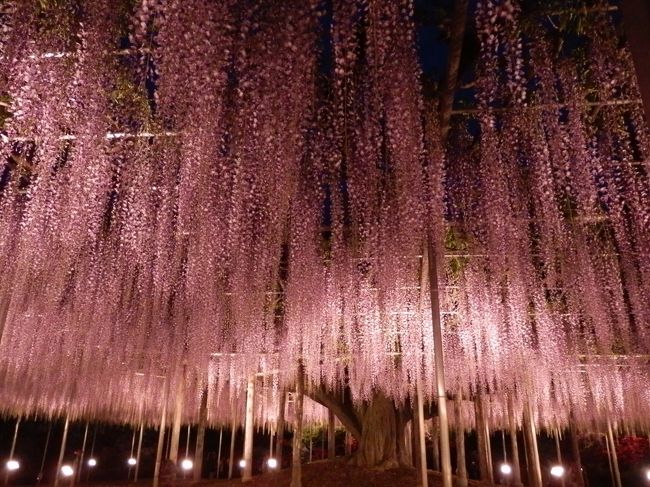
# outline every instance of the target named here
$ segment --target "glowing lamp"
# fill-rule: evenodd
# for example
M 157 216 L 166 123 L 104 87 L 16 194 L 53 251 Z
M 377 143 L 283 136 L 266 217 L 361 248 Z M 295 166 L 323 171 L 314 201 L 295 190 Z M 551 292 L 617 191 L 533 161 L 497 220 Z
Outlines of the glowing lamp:
M 97 464 L 97 460 L 94 458 L 90 458 L 89 460 L 88 458 L 87 465 L 90 467 L 95 467 Z
M 6 462 L 6 466 L 7 470 L 12 471 L 18 470 L 20 467 L 20 465 L 18 461 L 12 459 Z
M 127 461 L 128 465 L 133 466 L 135 466 L 137 464 L 137 460 L 133 457 L 130 457 Z
M 246 466 L 246 461 L 245 459 L 241 459 L 239 462 L 239 467 L 241 468 L 245 468 Z
M 650 468 L 645 470 L 645 476 L 648 481 L 650 481 Z
M 553 476 L 559 478 L 563 476 L 565 472 L 564 466 L 556 465 L 551 468 L 550 473 Z
M 188 458 L 184 459 L 183 459 L 181 463 L 181 468 L 184 470 L 188 471 L 192 469 L 193 467 L 193 461 L 190 459 L 186 459 Z
M 505 464 L 505 463 L 500 465 L 500 472 L 505 475 L 510 475 L 512 472 L 512 468 L 509 464 Z
M 267 465 L 270 469 L 274 469 L 278 467 L 278 461 L 274 458 L 269 458 L 267 461 Z
M 69 465 L 63 465 L 61 468 L 61 474 L 65 477 L 71 477 L 74 473 L 74 469 Z

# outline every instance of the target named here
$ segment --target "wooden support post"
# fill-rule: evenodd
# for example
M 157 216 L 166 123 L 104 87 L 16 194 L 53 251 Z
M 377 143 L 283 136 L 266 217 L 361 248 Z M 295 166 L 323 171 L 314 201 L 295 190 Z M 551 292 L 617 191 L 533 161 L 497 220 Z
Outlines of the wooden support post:
M 140 426 L 138 441 L 136 457 L 136 462 L 133 482 L 137 484 L 139 476 L 139 471 L 141 459 L 141 452 L 143 439 L 144 427 L 143 421 Z
M 208 392 L 207 388 L 204 388 L 200 404 L 199 421 L 197 429 L 193 478 L 196 482 L 202 478 L 204 451 L 205 435 L 207 416 L 207 406 Z
M 515 420 L 513 395 L 508 393 L 508 421 L 512 458 L 512 481 L 514 486 L 518 487 L 522 486 L 521 475 L 521 470 L 519 458 L 517 435 L 517 426 Z
M 612 469 L 615 483 L 615 487 L 622 487 L 621 479 L 617 455 L 615 442 L 612 429 L 611 422 L 608 417 L 607 422 L 607 439 L 609 443 L 610 454 L 611 458 Z
M 167 411 L 167 407 L 169 388 L 169 382 L 168 377 L 164 379 L 165 384 L 163 388 L 164 391 L 161 418 L 159 429 L 159 434 L 157 446 L 153 482 L 153 487 L 158 487 L 161 467 L 163 450 L 165 442 L 165 435 Z
M 417 481 L 419 486 L 424 487 L 428 487 L 427 465 L 425 436 L 424 425 L 424 413 L 423 409 L 422 386 L 420 377 L 418 376 L 416 383 L 417 409 L 418 437 L 418 443 L 419 465 Z
M 233 424 L 232 422 L 231 432 L 230 451 L 229 460 L 228 479 L 232 479 L 234 464 L 234 450 L 235 446 L 236 424 L 236 420 L 237 419 L 233 418 Z
M 577 481 L 577 487 L 585 487 L 584 476 L 581 460 L 580 451 L 578 432 L 575 423 L 573 416 L 570 420 L 570 430 L 572 451 L 575 467 L 577 471 L 576 479 Z
M 246 409 L 244 439 L 244 457 L 245 465 L 242 474 L 242 481 L 246 482 L 252 479 L 253 450 L 254 406 L 255 382 L 255 378 L 253 377 L 248 379 L 247 390 Z
M 283 455 L 283 442 L 285 426 L 285 416 L 286 396 L 286 392 L 283 388 L 280 392 L 278 418 L 276 430 L 276 441 L 275 448 L 276 450 L 275 457 L 278 463 L 278 468 L 281 469 L 282 467 Z
M 648 47 L 650 44 L 650 31 L 647 29 L 650 24 L 650 3 L 646 0 L 622 0 L 621 5 L 623 16 L 624 31 L 627 38 L 630 51 L 631 51 L 640 91 L 644 106 L 647 122 L 650 123 L 650 64 L 648 61 Z
M 527 403 L 524 409 L 524 434 L 526 446 L 526 451 L 528 459 L 527 463 L 529 467 L 528 474 L 528 484 L 532 487 L 542 487 L 542 477 L 536 434 L 536 429 L 530 403 Z
M 467 487 L 468 483 L 465 450 L 465 434 L 462 416 L 462 399 L 460 394 L 457 394 L 454 401 L 455 409 L 455 421 L 456 425 L 455 436 L 455 440 L 457 459 L 457 467 L 456 471 L 457 483 L 457 487 Z
M 296 381 L 296 393 L 294 398 L 295 418 L 295 422 L 293 438 L 292 459 L 291 487 L 302 487 L 301 456 L 302 445 L 303 425 L 304 376 L 302 362 L 298 366 Z
M 54 487 L 58 486 L 61 473 L 61 470 L 64 458 L 67 438 L 69 426 L 69 419 L 66 415 L 61 443 L 59 455 L 57 463 L 57 467 L 54 480 Z
M 335 458 L 336 454 L 335 436 L 336 432 L 335 428 L 336 426 L 336 417 L 333 411 L 330 409 L 328 412 L 328 438 L 327 442 L 328 452 L 328 459 L 332 460 Z

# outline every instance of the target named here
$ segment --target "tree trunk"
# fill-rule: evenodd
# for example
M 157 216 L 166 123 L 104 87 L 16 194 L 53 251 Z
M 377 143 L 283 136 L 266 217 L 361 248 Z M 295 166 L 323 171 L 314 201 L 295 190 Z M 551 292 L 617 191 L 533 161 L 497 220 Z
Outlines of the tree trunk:
M 395 468 L 399 466 L 397 451 L 397 424 L 394 403 L 381 392 L 375 392 L 372 401 L 368 403 L 361 415 L 362 431 L 358 450 L 354 459 L 354 463 L 360 466 L 384 469 Z

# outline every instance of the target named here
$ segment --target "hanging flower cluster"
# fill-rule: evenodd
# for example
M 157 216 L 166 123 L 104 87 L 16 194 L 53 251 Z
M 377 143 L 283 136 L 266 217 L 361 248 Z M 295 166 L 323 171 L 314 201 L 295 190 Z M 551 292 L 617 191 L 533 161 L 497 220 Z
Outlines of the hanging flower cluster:
M 429 399 L 435 396 L 431 312 L 426 271 L 428 240 L 437 251 L 449 394 L 485 395 L 486 415 L 495 427 L 508 424 L 507 398 L 513 396 L 516 416 L 530 403 L 540 427 L 561 428 L 571 415 L 584 423 L 610 415 L 640 425 L 650 402 L 646 391 L 650 276 L 650 193 L 645 161 L 650 147 L 630 57 L 621 47 L 607 14 L 597 13 L 581 59 L 556 53 L 549 39 L 525 37 L 520 26 L 521 9 L 516 1 L 480 0 L 474 13 L 480 45 L 474 111 L 453 118 L 449 141 L 443 141 L 431 100 L 424 101 L 411 0 L 273 2 L 269 1 L 141 0 L 131 12 L 107 0 L 82 2 L 5 2 L 0 13 L 0 89 L 11 99 L 11 115 L 2 132 L 2 152 L 7 162 L 0 180 L 0 408 L 13 413 L 68 414 L 158 423 L 165 400 L 171 413 L 178 384 L 183 383 L 185 420 L 196 421 L 203 393 L 208 393 L 208 422 L 217 425 L 241 420 L 249 377 L 256 376 L 256 413 L 259 424 L 276 422 L 281 391 L 292 387 L 299 362 L 309 383 L 330 388 L 349 387 L 355 401 L 369 399 L 379 389 L 399 402 L 411 400 L 418 376 Z M 462 403 L 462 421 L 471 428 L 473 412 Z M 307 416 L 320 423 L 324 413 L 314 404 Z

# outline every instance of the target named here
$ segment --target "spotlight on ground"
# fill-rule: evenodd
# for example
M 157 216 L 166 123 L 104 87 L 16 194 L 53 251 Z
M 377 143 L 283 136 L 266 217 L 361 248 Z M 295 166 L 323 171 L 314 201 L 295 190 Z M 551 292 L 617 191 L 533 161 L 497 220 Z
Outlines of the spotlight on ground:
M 7 470 L 11 471 L 15 471 L 19 469 L 20 467 L 20 465 L 18 461 L 12 459 L 6 462 L 6 466 Z
M 241 468 L 245 468 L 246 466 L 246 461 L 245 459 L 241 459 L 239 462 L 239 467 Z
M 500 465 L 500 472 L 505 475 L 510 475 L 512 472 L 512 467 L 508 464 L 504 464 L 506 463 Z
M 267 465 L 270 469 L 274 469 L 278 467 L 278 461 L 274 458 L 269 458 L 267 461 Z
M 650 481 L 650 468 L 645 470 L 645 476 L 648 481 Z
M 71 477 L 74 473 L 74 469 L 69 465 L 63 465 L 61 468 L 61 474 L 66 477 Z
M 551 468 L 550 473 L 553 476 L 559 478 L 563 476 L 565 472 L 565 468 L 559 465 L 556 465 Z
M 137 464 L 137 460 L 133 457 L 132 457 L 128 459 L 127 462 L 129 466 L 135 466 Z
M 95 467 L 97 464 L 97 460 L 94 458 L 89 458 L 87 462 L 87 465 L 90 467 Z
M 183 459 L 181 463 L 181 468 L 184 470 L 188 471 L 192 469 L 193 467 L 193 461 L 190 459 L 186 459 L 188 458 L 184 459 Z

